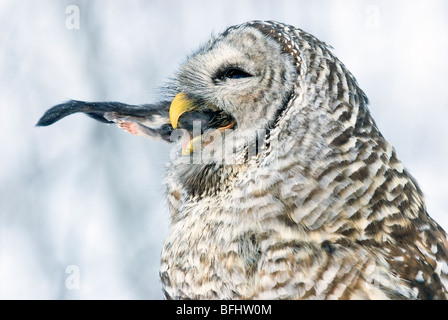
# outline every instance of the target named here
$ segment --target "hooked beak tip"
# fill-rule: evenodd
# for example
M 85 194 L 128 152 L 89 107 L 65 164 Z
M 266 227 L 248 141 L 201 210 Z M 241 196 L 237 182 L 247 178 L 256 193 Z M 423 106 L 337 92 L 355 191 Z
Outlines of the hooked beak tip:
M 171 104 L 169 111 L 169 115 L 171 124 L 174 129 L 176 129 L 178 125 L 178 121 L 181 115 L 185 113 L 194 109 L 194 107 L 192 101 L 187 97 L 185 93 L 181 92 L 176 95 Z

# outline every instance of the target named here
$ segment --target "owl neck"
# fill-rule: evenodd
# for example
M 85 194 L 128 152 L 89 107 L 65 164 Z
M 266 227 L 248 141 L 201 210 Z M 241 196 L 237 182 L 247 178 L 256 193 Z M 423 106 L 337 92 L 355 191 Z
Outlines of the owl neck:
M 291 109 L 282 122 L 282 127 L 273 134 L 279 136 L 278 161 L 277 171 L 283 174 L 282 180 L 295 192 L 292 196 L 286 192 L 279 197 L 286 199 L 285 207 L 289 208 L 291 221 L 310 231 L 325 230 L 325 235 L 346 244 L 356 241 L 370 241 L 378 244 L 413 237 L 418 233 L 418 229 L 430 223 L 427 216 L 423 196 L 417 184 L 398 159 L 396 152 L 380 133 L 364 103 L 355 103 L 339 102 L 330 113 L 316 108 L 312 104 L 300 109 Z M 358 101 L 364 101 L 358 97 Z

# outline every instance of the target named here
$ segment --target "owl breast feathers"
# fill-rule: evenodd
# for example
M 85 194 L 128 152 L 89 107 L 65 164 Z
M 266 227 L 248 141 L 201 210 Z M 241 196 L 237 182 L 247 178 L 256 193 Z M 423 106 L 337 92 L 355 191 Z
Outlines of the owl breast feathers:
M 214 37 L 185 61 L 166 89 L 167 99 L 156 104 L 131 106 L 115 102 L 93 102 L 71 101 L 49 109 L 37 125 L 48 125 L 74 112 L 83 112 L 100 121 L 113 123 L 133 134 L 175 142 L 165 183 L 171 216 L 170 230 L 162 250 L 160 275 L 166 299 L 446 299 L 448 295 L 447 234 L 427 213 L 421 190 L 399 160 L 395 151 L 380 133 L 367 108 L 368 100 L 353 76 L 322 41 L 295 27 L 271 21 L 253 21 L 233 27 Z

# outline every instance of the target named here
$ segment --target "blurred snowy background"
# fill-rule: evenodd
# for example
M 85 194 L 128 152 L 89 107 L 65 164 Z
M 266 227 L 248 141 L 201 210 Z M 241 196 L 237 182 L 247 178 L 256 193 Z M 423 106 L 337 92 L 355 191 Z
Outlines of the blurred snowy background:
M 407 1 L 387 0 L 258 1 L 234 0 L 217 1 L 69 0 L 0 0 L 0 299 L 162 299 L 158 273 L 160 250 L 168 228 L 169 216 L 162 183 L 170 146 L 124 133 L 114 126 L 105 126 L 82 115 L 74 115 L 48 128 L 34 128 L 35 123 L 47 108 L 69 99 L 97 101 L 120 101 L 132 104 L 155 102 L 159 88 L 188 54 L 206 41 L 211 33 L 223 31 L 227 26 L 254 19 L 273 19 L 298 26 L 332 45 L 336 54 L 353 73 L 371 100 L 370 109 L 382 133 L 395 147 L 402 161 L 419 182 L 425 194 L 429 213 L 448 231 L 448 201 L 446 185 L 448 178 L 448 2 L 444 0 Z M 72 20 L 75 9 L 79 9 L 79 21 Z

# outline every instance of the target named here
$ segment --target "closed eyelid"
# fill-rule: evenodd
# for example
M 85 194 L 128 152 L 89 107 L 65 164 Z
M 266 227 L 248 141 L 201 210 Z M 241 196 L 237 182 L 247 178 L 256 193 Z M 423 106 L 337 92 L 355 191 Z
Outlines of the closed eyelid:
M 250 73 L 239 67 L 232 66 L 228 66 L 230 67 L 223 68 L 216 72 L 213 78 L 215 82 L 216 81 L 222 81 L 226 79 L 238 79 L 251 77 L 254 76 Z

